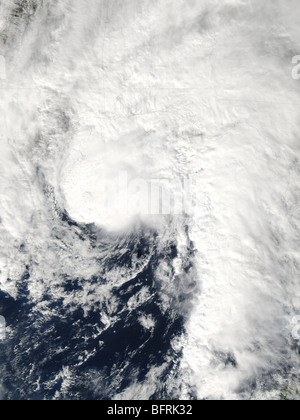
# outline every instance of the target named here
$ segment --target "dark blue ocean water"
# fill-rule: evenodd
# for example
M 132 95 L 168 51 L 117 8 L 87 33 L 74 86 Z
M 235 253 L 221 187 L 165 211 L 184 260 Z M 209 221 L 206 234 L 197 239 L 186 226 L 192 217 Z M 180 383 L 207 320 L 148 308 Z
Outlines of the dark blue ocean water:
M 176 380 L 180 358 L 180 352 L 174 352 L 170 341 L 184 333 L 184 314 L 178 310 L 178 302 L 184 297 L 171 298 L 167 309 L 162 309 L 160 287 L 155 280 L 154 272 L 161 259 L 172 259 L 176 257 L 176 247 L 172 243 L 164 254 L 154 253 L 146 267 L 137 276 L 118 288 L 113 289 L 111 299 L 117 298 L 118 306 L 114 311 L 117 321 L 106 330 L 101 322 L 101 313 L 109 313 L 106 302 L 100 302 L 85 315 L 81 307 L 65 306 L 61 297 L 54 298 L 45 293 L 40 301 L 41 305 L 31 302 L 27 286 L 30 281 L 30 265 L 19 282 L 17 300 L 0 292 L 0 311 L 6 318 L 9 329 L 8 339 L 0 344 L 0 364 L 5 399 L 53 399 L 59 395 L 59 399 L 110 399 L 122 392 L 135 383 L 140 384 L 147 380 L 147 375 L 152 367 L 164 365 L 157 380 L 156 390 L 149 399 L 177 399 L 179 391 L 166 386 L 170 375 Z M 127 240 L 127 252 L 116 252 L 107 259 L 107 267 L 115 265 L 130 265 L 133 256 L 140 258 L 150 252 L 150 241 L 155 240 L 155 232 L 152 237 L 133 236 Z M 66 277 L 62 286 L 65 292 L 72 293 L 81 289 L 84 282 L 96 283 L 106 281 L 101 272 L 98 277 L 87 279 L 77 279 Z M 139 304 L 137 308 L 130 310 L 127 305 L 128 300 L 145 286 L 149 287 L 151 298 Z M 150 330 L 145 329 L 138 320 L 141 313 L 155 318 L 155 327 Z M 81 226 L 82 234 L 81 240 L 90 240 L 97 247 L 97 240 L 90 226 Z M 72 375 L 67 387 L 60 374 L 67 366 Z M 79 226 L 64 213 L 61 220 L 71 228 Z

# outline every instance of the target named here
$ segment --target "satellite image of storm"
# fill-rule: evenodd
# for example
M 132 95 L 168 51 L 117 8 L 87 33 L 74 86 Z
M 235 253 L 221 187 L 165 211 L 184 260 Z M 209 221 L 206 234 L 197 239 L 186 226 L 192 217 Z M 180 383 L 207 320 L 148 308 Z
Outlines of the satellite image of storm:
M 108 414 L 133 414 L 132 419 L 143 412 L 135 402 L 171 401 L 195 403 L 206 400 L 300 400 L 300 19 L 300 0 L 0 0 L 0 400 L 94 400 L 111 403 Z M 117 408 L 128 400 L 127 408 Z

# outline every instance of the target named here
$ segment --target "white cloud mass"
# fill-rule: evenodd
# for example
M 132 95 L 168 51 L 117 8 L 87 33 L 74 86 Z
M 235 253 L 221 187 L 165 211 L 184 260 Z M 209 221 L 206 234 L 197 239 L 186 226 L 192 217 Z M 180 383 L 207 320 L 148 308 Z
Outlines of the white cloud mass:
M 112 290 L 134 278 L 150 261 L 153 250 L 142 260 L 133 261 L 131 267 L 105 267 L 115 240 L 126 248 L 128 235 L 133 235 L 140 224 L 157 231 L 156 245 L 162 249 L 171 242 L 176 243 L 177 255 L 171 263 L 162 260 L 155 269 L 155 281 L 160 284 L 162 308 L 167 308 L 179 290 L 192 288 L 184 314 L 185 332 L 176 347 L 180 353 L 176 389 L 181 398 L 189 398 L 191 388 L 198 399 L 279 399 L 284 387 L 296 390 L 299 385 L 299 347 L 292 335 L 292 319 L 300 314 L 299 266 L 299 202 L 300 168 L 299 163 L 300 81 L 292 77 L 294 56 L 300 55 L 299 0 L 61 0 L 27 1 L 5 0 L 0 2 L 0 55 L 5 57 L 5 78 L 0 78 L 0 290 L 17 299 L 20 279 L 29 270 L 28 293 L 36 309 L 45 312 L 43 296 L 60 297 L 63 305 L 80 306 L 86 314 L 101 301 L 109 302 L 111 312 L 102 317 L 105 328 L 117 321 L 118 305 L 111 296 Z M 103 179 L 115 179 L 121 171 L 127 171 L 130 177 L 153 179 L 192 179 L 193 212 L 182 217 L 103 217 L 99 209 L 106 198 L 100 185 Z M 134 379 L 128 388 L 110 396 L 116 398 L 149 398 L 154 391 L 160 366 L 153 366 L 143 384 Z M 94 223 L 108 232 L 100 248 L 78 239 L 81 225 Z M 81 291 L 71 295 L 60 287 L 65 275 L 86 280 Z M 72 381 L 72 371 L 66 368 L 57 376 L 68 380 L 56 398 L 63 398 Z M 154 329 L 158 319 L 140 313 L 140 321 L 146 331 Z M 146 287 L 128 306 L 130 310 L 151 297 Z M 106 283 L 95 285 L 90 281 L 101 270 L 106 272 Z M 78 226 L 63 225 L 61 215 L 65 209 Z M 187 259 L 192 259 L 193 269 L 187 273 Z M 175 382 L 166 380 L 166 388 L 171 389 Z

